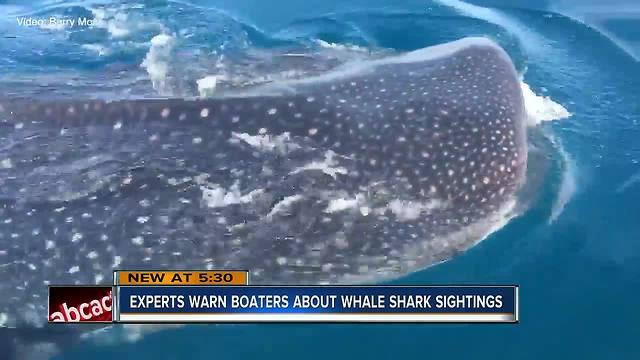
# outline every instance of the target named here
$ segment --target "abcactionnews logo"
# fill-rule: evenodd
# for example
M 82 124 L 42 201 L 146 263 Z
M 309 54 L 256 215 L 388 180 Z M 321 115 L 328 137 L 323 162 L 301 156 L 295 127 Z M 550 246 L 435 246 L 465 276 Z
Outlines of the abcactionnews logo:
M 113 318 L 112 315 L 112 287 L 108 286 L 89 287 L 85 286 L 80 287 L 72 286 L 51 286 L 49 289 L 49 311 L 48 318 L 49 322 L 111 322 Z

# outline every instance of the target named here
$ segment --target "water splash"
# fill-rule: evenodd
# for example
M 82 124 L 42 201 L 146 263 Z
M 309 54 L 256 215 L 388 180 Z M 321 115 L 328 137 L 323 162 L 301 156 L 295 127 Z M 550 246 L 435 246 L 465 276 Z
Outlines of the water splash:
M 560 104 L 556 102 L 549 97 L 536 94 L 527 83 L 521 80 L 521 86 L 524 98 L 526 111 L 527 111 L 527 122 L 529 126 L 536 126 L 543 122 L 557 120 L 565 119 L 571 116 L 571 113 L 564 107 Z
M 172 51 L 175 44 L 175 36 L 164 34 L 159 34 L 151 39 L 151 46 L 141 66 L 147 70 L 154 89 L 161 94 L 168 94 L 167 76 L 169 72 L 169 65 L 171 61 Z

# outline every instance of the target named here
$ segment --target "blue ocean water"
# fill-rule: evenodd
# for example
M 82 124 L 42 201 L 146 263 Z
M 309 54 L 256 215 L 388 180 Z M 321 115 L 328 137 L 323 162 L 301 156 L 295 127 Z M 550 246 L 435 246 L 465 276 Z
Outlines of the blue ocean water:
M 410 357 L 634 359 L 640 358 L 640 312 L 640 106 L 640 11 L 637 1 L 552 0 L 545 2 L 494 0 L 480 1 L 296 0 L 221 0 L 217 1 L 155 1 L 135 2 L 75 1 L 37 1 L 27 6 L 15 0 L 0 3 L 0 46 L 0 87 L 3 93 L 53 97 L 79 95 L 96 97 L 191 96 L 212 90 L 211 81 L 197 81 L 216 75 L 218 90 L 238 80 L 288 76 L 289 64 L 274 63 L 273 54 L 301 50 L 319 59 L 302 67 L 313 72 L 317 63 L 331 63 L 420 48 L 468 36 L 488 36 L 499 42 L 510 54 L 525 81 L 537 95 L 531 105 L 542 114 L 533 129 L 547 135 L 556 145 L 547 155 L 553 164 L 531 209 L 464 254 L 448 262 L 393 281 L 401 284 L 484 283 L 515 283 L 521 285 L 521 322 L 516 325 L 249 325 L 192 326 L 149 334 L 136 341 L 109 345 L 88 343 L 55 359 L 106 359 L 116 357 L 142 359 L 339 358 L 406 358 Z M 24 27 L 16 23 L 16 16 L 55 16 L 88 16 L 99 20 L 95 27 Z M 552 99 L 571 113 L 569 118 L 547 115 L 553 108 L 544 99 Z M 269 70 L 256 65 L 271 61 Z

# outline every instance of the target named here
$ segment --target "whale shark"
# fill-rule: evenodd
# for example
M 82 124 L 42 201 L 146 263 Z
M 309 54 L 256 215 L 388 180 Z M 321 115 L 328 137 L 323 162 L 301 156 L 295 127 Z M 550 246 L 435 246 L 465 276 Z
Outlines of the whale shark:
M 353 284 L 394 279 L 447 260 L 467 250 L 500 227 L 515 214 L 516 195 L 526 178 L 527 142 L 523 97 L 518 76 L 508 54 L 493 41 L 483 38 L 467 38 L 385 58 L 344 64 L 324 74 L 272 83 L 208 99 L 62 100 L 0 99 L 0 331 L 0 343 L 16 358 L 28 353 L 49 354 L 66 348 L 84 328 L 47 325 L 47 284 L 111 284 L 113 269 L 249 269 L 251 284 Z

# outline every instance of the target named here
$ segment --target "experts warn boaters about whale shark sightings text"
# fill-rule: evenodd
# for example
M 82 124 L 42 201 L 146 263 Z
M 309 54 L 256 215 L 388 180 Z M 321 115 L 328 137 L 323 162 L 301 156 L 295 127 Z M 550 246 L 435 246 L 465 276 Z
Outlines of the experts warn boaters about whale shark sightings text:
M 375 309 L 380 308 L 427 308 L 454 309 L 462 307 L 491 308 L 503 308 L 502 295 L 489 295 L 485 296 L 475 295 L 392 295 L 388 296 L 382 295 L 373 296 L 365 295 L 297 295 L 292 299 L 287 295 L 259 295 L 255 296 L 239 295 L 226 296 L 180 295 L 137 295 L 129 298 L 131 308 L 143 309 L 148 308 L 160 309 L 165 308 L 184 308 L 187 302 L 193 307 L 224 308 L 228 306 L 232 308 L 251 308 L 256 309 L 265 308 L 269 309 L 288 308 L 291 302 L 293 308 L 309 308 L 313 309 L 322 308 L 334 308 L 339 301 L 343 307 L 351 308 L 355 307 Z

